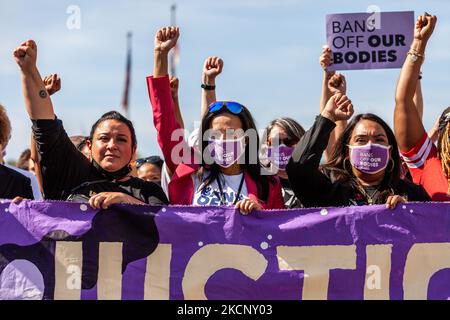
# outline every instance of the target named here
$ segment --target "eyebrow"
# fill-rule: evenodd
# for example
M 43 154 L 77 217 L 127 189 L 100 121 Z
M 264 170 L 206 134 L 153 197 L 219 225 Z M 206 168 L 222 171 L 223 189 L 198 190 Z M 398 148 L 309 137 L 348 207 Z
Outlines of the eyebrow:
M 111 135 L 110 132 L 99 132 L 98 135 L 109 135 L 107 136 Z M 119 134 L 121 133 L 117 134 L 117 136 L 121 137 L 125 137 L 128 138 L 128 135 L 124 134 Z
M 387 137 L 385 134 L 381 133 L 374 136 L 375 137 L 384 137 L 388 138 Z M 356 135 L 355 138 L 362 137 L 367 137 L 370 135 L 364 134 L 362 135 Z

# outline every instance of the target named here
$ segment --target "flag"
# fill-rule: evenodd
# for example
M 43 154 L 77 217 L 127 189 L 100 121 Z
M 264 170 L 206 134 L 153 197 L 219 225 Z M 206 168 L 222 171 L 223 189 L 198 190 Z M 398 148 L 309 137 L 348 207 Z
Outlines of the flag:
M 170 64 L 171 74 L 172 76 L 176 76 L 176 67 L 179 63 L 180 58 L 179 53 L 179 49 L 178 42 L 173 49 L 171 54 L 170 57 Z M 172 26 L 176 26 L 176 6 L 174 3 L 171 7 L 171 24 Z
M 123 96 L 122 101 L 122 107 L 126 114 L 128 114 L 129 102 L 129 95 L 131 80 L 131 74 L 132 54 L 132 50 L 131 46 L 132 34 L 131 32 L 128 32 L 127 37 L 127 54 L 126 69 L 125 84 Z

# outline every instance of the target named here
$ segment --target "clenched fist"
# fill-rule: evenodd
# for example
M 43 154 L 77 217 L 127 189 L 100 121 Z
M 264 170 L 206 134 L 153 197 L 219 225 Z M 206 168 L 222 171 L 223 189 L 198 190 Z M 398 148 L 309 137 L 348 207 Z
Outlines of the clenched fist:
M 328 82 L 328 88 L 330 91 L 332 95 L 339 93 L 346 94 L 346 80 L 344 75 L 343 74 L 335 73 L 336 74 L 332 75 Z
M 179 83 L 179 79 L 173 76 L 170 76 L 170 84 L 171 94 L 172 98 L 177 98 L 178 96 Z
M 218 57 L 209 57 L 205 60 L 203 70 L 203 75 L 207 78 L 211 79 L 215 79 L 222 71 L 223 67 L 223 60 Z
M 53 75 L 46 76 L 43 80 L 43 82 L 47 91 L 49 95 L 52 95 L 57 92 L 61 89 L 61 81 L 60 76 L 59 78 L 57 74 L 51 74 Z
M 26 73 L 31 72 L 36 68 L 37 51 L 37 47 L 36 43 L 32 40 L 28 40 L 24 42 L 18 47 L 14 50 L 13 55 L 17 64 L 18 64 L 21 70 Z
M 435 16 L 426 15 L 422 15 L 417 18 L 417 19 L 414 32 L 414 38 L 418 40 L 428 41 L 428 40 L 431 36 L 434 30 L 437 21 L 437 17 Z
M 351 100 L 347 96 L 340 93 L 337 93 L 330 98 L 325 107 L 321 115 L 335 122 L 337 121 L 346 120 L 350 119 L 353 114 L 353 106 Z
M 165 27 L 157 31 L 154 42 L 154 50 L 160 52 L 164 53 L 168 53 L 176 44 L 180 34 L 179 32 L 179 28 L 177 27 Z
M 324 46 L 322 50 L 322 53 L 319 59 L 319 62 L 323 70 L 326 71 L 326 70 L 332 63 L 332 57 L 330 48 L 328 46 Z

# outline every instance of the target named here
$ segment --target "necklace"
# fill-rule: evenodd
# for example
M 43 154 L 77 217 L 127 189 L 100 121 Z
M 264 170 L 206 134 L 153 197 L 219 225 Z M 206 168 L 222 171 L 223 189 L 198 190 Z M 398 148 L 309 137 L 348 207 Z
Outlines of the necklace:
M 368 205 L 372 205 L 374 204 L 374 200 L 375 196 L 379 193 L 379 185 L 378 188 L 377 186 L 373 192 L 369 194 L 364 187 L 361 187 L 359 188 L 360 190 L 366 198 L 367 200 Z M 371 188 L 373 187 L 370 187 L 367 189 Z

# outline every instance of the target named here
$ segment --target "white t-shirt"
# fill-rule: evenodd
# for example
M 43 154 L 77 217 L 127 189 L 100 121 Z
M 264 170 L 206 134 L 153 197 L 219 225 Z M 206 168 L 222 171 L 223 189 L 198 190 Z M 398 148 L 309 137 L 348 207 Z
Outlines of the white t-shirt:
M 248 198 L 248 194 L 245 179 L 242 183 L 242 187 L 240 193 L 238 194 L 240 184 L 243 178 L 244 178 L 242 173 L 237 175 L 225 175 L 221 174 L 219 177 L 223 192 L 224 203 L 221 203 L 221 194 L 219 184 L 215 180 L 201 191 L 200 192 L 201 183 L 197 174 L 194 177 L 194 190 L 196 190 L 192 204 L 198 206 L 211 206 L 230 205 L 243 199 Z M 209 172 L 205 172 L 205 177 L 209 176 Z M 238 195 L 238 199 L 236 202 L 235 200 Z
M 198 174 L 193 174 L 192 176 L 194 184 L 194 190 L 196 190 L 192 201 L 192 205 L 201 206 L 221 206 L 220 197 L 220 189 L 216 181 L 214 181 L 201 192 L 199 189 L 201 183 Z M 232 205 L 236 198 L 243 174 L 230 176 L 221 174 L 221 183 L 223 190 L 225 205 Z M 161 185 L 168 198 L 169 198 L 168 186 L 170 182 L 170 178 L 167 172 L 167 169 L 164 163 L 161 176 Z M 248 193 L 245 181 L 244 179 L 238 201 L 248 198 Z M 203 176 L 207 177 L 210 173 L 206 170 Z

